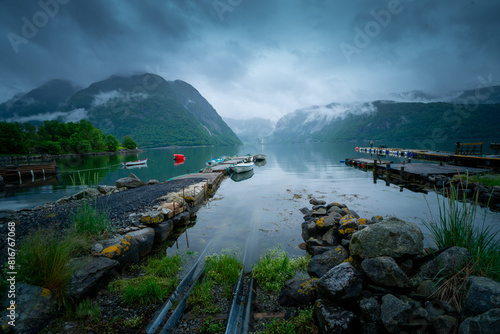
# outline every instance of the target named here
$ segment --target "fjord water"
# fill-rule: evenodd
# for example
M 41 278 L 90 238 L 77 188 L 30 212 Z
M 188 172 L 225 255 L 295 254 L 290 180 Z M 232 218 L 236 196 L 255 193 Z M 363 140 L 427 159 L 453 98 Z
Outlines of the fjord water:
M 202 147 L 150 149 L 131 156 L 108 156 L 61 160 L 57 162 L 60 168 L 59 180 L 55 183 L 39 187 L 7 189 L 0 201 L 0 209 L 18 209 L 32 207 L 72 194 L 78 190 L 78 175 L 85 175 L 85 179 L 93 184 L 114 185 L 116 180 L 132 172 L 143 180 L 156 179 L 163 181 L 182 174 L 196 172 L 205 166 L 205 161 L 225 155 L 262 153 L 267 156 L 265 164 L 254 168 L 254 173 L 250 178 L 236 182 L 229 178 L 223 181 L 214 197 L 198 211 L 196 224 L 185 232 L 168 252 L 201 251 L 210 240 L 217 239 L 217 249 L 243 249 L 248 241 L 253 254 L 249 255 L 247 261 L 251 262 L 264 251 L 279 245 L 291 254 L 304 254 L 297 246 L 302 242 L 301 233 L 302 214 L 299 209 L 305 207 L 312 208 L 308 200 L 313 197 L 330 202 L 334 201 L 343 203 L 363 217 L 370 218 L 375 215 L 394 216 L 419 224 L 425 233 L 429 233 L 422 225 L 421 220 L 439 216 L 436 193 L 425 194 L 410 191 L 393 184 L 387 185 L 383 179 L 375 182 L 371 173 L 348 167 L 340 161 L 348 157 L 370 157 L 365 154 L 355 152 L 355 143 L 323 143 L 318 144 L 269 145 L 230 147 Z M 476 215 L 481 223 L 486 212 L 486 223 L 496 231 L 500 230 L 500 214 L 481 208 Z M 147 168 L 122 169 L 119 162 L 134 160 L 148 158 Z M 186 155 L 186 160 L 183 164 L 175 165 L 173 158 L 174 152 Z M 412 147 L 403 143 L 387 143 L 393 146 Z M 430 244 L 430 238 L 426 237 L 426 242 Z M 442 149 L 452 150 L 453 146 Z

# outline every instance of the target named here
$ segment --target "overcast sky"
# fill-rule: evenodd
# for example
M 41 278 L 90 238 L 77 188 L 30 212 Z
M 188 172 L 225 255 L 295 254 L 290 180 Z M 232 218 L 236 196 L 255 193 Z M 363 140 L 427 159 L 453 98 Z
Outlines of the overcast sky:
M 193 85 L 214 106 L 221 116 L 243 119 L 256 116 L 277 119 L 284 114 L 311 105 L 338 102 L 366 101 L 386 97 L 388 93 L 415 90 L 441 92 L 477 87 L 485 81 L 500 85 L 500 1 L 494 0 L 242 0 L 40 0 L 0 0 L 0 101 L 5 101 L 16 93 L 28 91 L 51 79 L 58 78 L 68 79 L 84 87 L 115 74 L 154 72 L 169 80 L 181 79 Z

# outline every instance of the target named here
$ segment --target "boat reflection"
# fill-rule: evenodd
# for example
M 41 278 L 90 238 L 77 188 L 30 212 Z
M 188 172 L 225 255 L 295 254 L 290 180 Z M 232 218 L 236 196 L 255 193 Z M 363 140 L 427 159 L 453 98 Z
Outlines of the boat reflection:
M 253 169 L 246 172 L 238 173 L 234 173 L 231 175 L 231 179 L 236 182 L 238 182 L 249 179 L 250 178 L 254 175 L 254 171 Z

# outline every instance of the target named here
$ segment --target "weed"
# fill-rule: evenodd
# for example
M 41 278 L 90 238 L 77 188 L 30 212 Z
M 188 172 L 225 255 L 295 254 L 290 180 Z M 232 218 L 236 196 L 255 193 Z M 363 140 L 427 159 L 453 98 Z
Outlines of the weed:
M 207 279 L 203 279 L 201 282 L 197 283 L 193 291 L 188 298 L 188 305 L 194 305 L 192 312 L 196 314 L 204 313 L 213 314 L 218 313 L 219 309 L 213 302 L 213 293 L 214 281 Z
M 214 320 L 214 319 L 210 317 L 206 319 L 205 319 L 201 325 L 200 328 L 200 332 L 203 333 L 224 333 L 225 331 L 225 327 L 222 320 Z
M 126 328 L 130 328 L 130 329 L 138 327 L 143 321 L 143 317 L 141 316 L 137 316 L 129 319 L 124 320 L 123 322 L 123 326 Z
M 92 205 L 88 200 L 84 199 L 81 206 L 79 206 L 71 217 L 73 232 L 77 235 L 85 236 L 85 237 L 93 239 L 101 239 L 107 236 L 111 231 L 112 233 L 111 223 L 107 217 L 107 213 L 98 211 L 96 204 Z
M 151 275 L 155 275 L 155 276 L 168 278 L 175 277 L 181 268 L 182 260 L 180 255 L 176 254 L 176 255 L 154 259 L 149 260 L 145 268 L 147 273 Z
M 252 270 L 253 276 L 256 280 L 257 284 L 265 291 L 271 293 L 279 292 L 283 288 L 285 281 L 294 277 L 297 270 L 306 270 L 309 259 L 305 258 L 293 259 L 291 261 L 286 253 L 278 247 L 270 250 L 254 265 Z
M 266 327 L 264 331 L 256 332 L 259 334 L 313 334 L 318 333 L 318 329 L 314 322 L 313 315 L 313 310 L 311 306 L 307 308 L 303 309 L 295 316 L 288 320 L 278 319 L 273 319 Z
M 78 304 L 75 310 L 75 317 L 80 320 L 82 320 L 99 321 L 100 311 L 100 305 L 99 303 L 95 303 L 90 300 L 84 300 Z
M 471 254 L 473 266 L 472 275 L 486 276 L 498 281 L 500 278 L 500 246 L 495 239 L 499 232 L 492 232 L 490 227 L 485 227 L 486 214 L 482 226 L 478 226 L 476 219 L 476 215 L 479 197 L 477 191 L 473 196 L 472 203 L 467 203 L 467 195 L 465 191 L 461 203 L 459 200 L 458 190 L 454 186 L 449 189 L 443 190 L 443 200 L 437 194 L 437 198 L 439 209 L 439 219 L 434 219 L 431 212 L 431 217 L 430 221 L 421 220 L 422 222 L 431 232 L 437 247 L 441 249 L 450 246 L 456 246 L 468 249 Z
M 471 175 L 467 177 L 467 181 L 470 183 L 478 183 L 478 182 L 486 186 L 492 187 L 495 186 L 500 186 L 500 175 L 496 174 L 487 174 L 485 175 Z M 462 179 L 460 175 L 454 177 L 454 180 L 458 180 Z
M 154 277 L 149 276 L 147 277 L 140 277 L 142 278 L 139 282 L 136 278 L 136 280 L 129 280 L 129 284 L 126 284 L 123 288 L 123 302 L 130 304 L 145 304 L 154 303 L 162 301 L 166 294 L 165 290 L 163 289 Z
M 212 280 L 216 283 L 221 284 L 223 287 L 225 297 L 229 299 L 231 297 L 233 285 L 237 283 L 239 278 L 241 269 L 244 268 L 240 261 L 233 257 L 228 254 L 224 254 L 220 255 L 215 254 L 212 256 L 207 256 L 206 261 L 205 269 L 206 279 Z
M 67 239 L 62 241 L 54 230 L 39 230 L 28 236 L 23 241 L 19 250 L 17 262 L 19 279 L 24 282 L 49 289 L 54 294 L 60 305 L 68 301 L 68 297 L 66 293 L 66 289 L 72 275 L 73 271 L 69 264 L 73 248 L 72 244 Z

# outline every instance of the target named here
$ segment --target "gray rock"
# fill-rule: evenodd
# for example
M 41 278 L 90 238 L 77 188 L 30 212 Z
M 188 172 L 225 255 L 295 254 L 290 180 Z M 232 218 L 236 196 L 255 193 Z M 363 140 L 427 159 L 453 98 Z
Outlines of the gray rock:
M 326 215 L 327 213 L 327 212 L 326 208 L 322 207 L 319 208 L 315 210 L 312 210 L 311 213 L 316 216 Z
M 379 223 L 371 225 L 364 229 L 353 234 L 350 246 L 350 251 L 352 256 L 358 256 L 364 259 L 382 256 L 390 256 L 394 258 L 398 258 L 409 255 L 417 255 L 423 250 L 423 234 L 416 224 L 404 221 L 394 217 L 386 219 Z
M 455 328 L 457 325 L 457 318 L 453 316 L 447 315 L 443 315 L 436 317 L 436 318 L 433 322 L 435 334 L 451 334 L 455 332 Z
M 373 323 L 377 324 L 381 322 L 380 309 L 380 305 L 375 297 L 371 297 L 369 298 L 365 298 L 360 300 L 359 304 L 360 316 L 361 320 L 368 323 Z
M 87 257 L 83 258 L 77 258 L 72 261 L 72 267 L 76 269 L 68 285 L 68 294 L 76 300 L 80 300 L 89 294 L 96 292 L 100 285 L 106 283 L 107 279 L 111 277 L 112 269 L 118 266 L 120 262 L 104 257 Z
M 161 183 L 158 181 L 160 180 L 154 179 L 149 180 L 147 181 L 147 185 L 153 185 Z
M 310 204 L 315 205 L 325 205 L 326 203 L 325 201 L 316 199 L 317 198 L 311 198 L 309 201 Z
M 81 191 L 71 196 L 71 199 L 76 200 L 78 200 L 84 198 L 89 199 L 97 197 L 100 193 L 96 188 L 88 188 L 86 189 Z
M 324 243 L 332 246 L 338 244 L 338 239 L 336 235 L 335 229 L 330 229 L 323 235 L 322 239 Z
M 410 305 L 402 301 L 391 294 L 388 294 L 382 297 L 381 314 L 382 321 L 385 327 L 389 333 L 397 333 L 401 332 L 402 326 L 406 324 L 411 314 L 412 309 Z
M 360 275 L 350 262 L 345 262 L 333 268 L 320 278 L 318 286 L 318 290 L 322 298 L 328 299 L 335 303 L 342 305 L 345 302 L 349 302 L 360 296 L 362 289 L 362 280 Z
M 402 288 L 407 289 L 412 287 L 412 285 L 406 274 L 402 271 L 393 258 L 385 256 L 362 260 L 361 266 L 366 274 L 375 284 L 387 287 L 396 288 Z
M 116 181 L 116 187 L 119 188 L 125 187 L 126 188 L 134 188 L 145 185 L 145 183 L 132 173 L 130 173 L 128 177 L 121 178 Z
M 304 241 L 306 241 L 311 238 L 319 239 L 322 235 L 322 233 L 319 227 L 313 222 L 309 222 L 311 223 L 304 224 L 302 230 L 302 237 Z
M 438 284 L 432 280 L 422 280 L 418 285 L 416 291 L 417 294 L 422 296 L 427 297 L 431 295 L 436 292 L 437 288 L 436 284 Z
M 427 278 L 431 279 L 438 275 L 444 276 L 448 276 L 454 273 L 463 266 L 464 263 L 469 260 L 470 254 L 468 250 L 464 248 L 458 247 L 451 247 L 443 252 L 438 255 L 438 256 L 427 262 L 422 265 L 419 270 L 418 275 L 423 278 Z
M 55 203 L 59 205 L 60 204 L 65 203 L 69 201 L 70 201 L 70 197 L 66 196 L 63 197 L 55 201 Z
M 155 238 L 154 242 L 156 243 L 160 243 L 165 241 L 170 235 L 173 229 L 173 222 L 170 220 L 161 223 L 153 226 L 153 227 L 155 234 Z
M 125 267 L 131 264 L 138 263 L 140 258 L 139 251 L 139 247 L 137 247 L 136 241 L 129 235 L 125 235 L 99 242 L 102 246 L 102 250 L 100 253 L 101 256 L 104 256 L 117 261 L 120 263 L 120 267 Z
M 301 278 L 295 278 L 285 282 L 285 284 L 279 295 L 278 301 L 282 306 L 293 307 L 297 307 L 305 305 L 312 305 L 317 298 L 317 289 L 318 279 L 314 278 L 307 279 Z
M 139 253 L 140 257 L 144 257 L 150 253 L 152 249 L 154 244 L 155 232 L 153 228 L 145 228 L 140 230 L 127 233 L 127 235 L 131 236 L 133 240 L 139 249 Z
M 107 195 L 113 193 L 117 188 L 116 186 L 100 185 L 99 185 L 97 189 L 101 194 Z
M 154 210 L 155 211 L 149 211 L 143 214 L 140 220 L 141 223 L 147 225 L 153 225 L 160 224 L 164 219 L 164 215 L 162 211 L 158 211 Z
M 336 306 L 331 305 L 319 298 L 314 305 L 313 312 L 313 316 L 319 329 L 320 333 L 336 334 L 353 333 L 358 333 L 357 316 L 352 312 Z
M 466 285 L 466 290 L 465 297 L 462 304 L 462 310 L 464 317 L 469 317 L 481 314 L 495 308 L 500 308 L 500 283 L 494 281 L 488 278 L 482 277 L 472 276 L 468 278 Z
M 308 270 L 309 275 L 313 277 L 321 277 L 326 274 L 329 270 L 345 261 L 349 256 L 346 250 L 341 246 L 337 246 L 318 255 L 313 256 L 309 263 Z
M 8 299 L 8 294 L 4 294 L 2 301 L 2 322 L 6 327 L 5 333 L 10 329 L 18 333 L 38 333 L 52 320 L 57 317 L 58 306 L 56 301 L 50 290 L 39 287 L 18 282 L 15 283 L 16 294 L 15 299 Z M 11 301 L 15 301 L 15 306 L 11 305 Z M 5 323 L 15 319 L 14 323 Z M 13 324 L 16 326 L 11 326 Z
M 499 332 L 500 324 L 500 308 L 496 308 L 475 317 L 468 318 L 463 321 L 460 326 L 458 333 L 461 334 L 495 334 Z
M 319 255 L 331 250 L 335 248 L 334 247 L 328 246 L 311 246 L 309 249 L 309 253 L 313 256 Z

